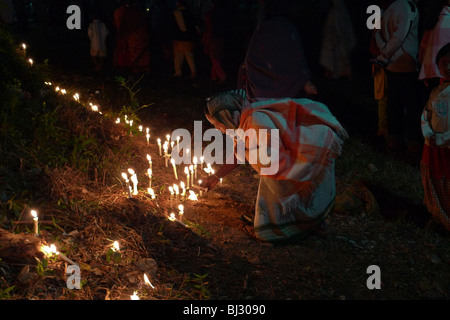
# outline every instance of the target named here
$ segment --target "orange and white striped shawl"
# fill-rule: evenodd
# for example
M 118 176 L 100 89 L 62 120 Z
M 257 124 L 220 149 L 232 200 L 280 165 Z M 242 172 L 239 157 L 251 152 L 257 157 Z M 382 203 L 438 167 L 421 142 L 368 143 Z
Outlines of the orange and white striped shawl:
M 293 99 L 288 98 L 273 100 L 260 100 L 251 104 L 247 104 L 242 111 L 240 120 L 239 129 L 255 129 L 258 134 L 258 129 L 267 129 L 270 135 L 270 129 L 279 129 L 279 169 L 275 174 L 267 177 L 278 180 L 288 180 L 292 182 L 292 188 L 302 196 L 306 196 L 315 190 L 330 171 L 335 158 L 341 154 L 343 142 L 348 136 L 347 132 L 324 104 L 307 99 Z M 257 172 L 261 172 L 261 163 L 251 164 Z M 285 190 L 279 196 L 293 193 L 293 189 Z M 277 150 L 270 150 L 270 137 L 267 140 L 269 152 L 277 152 Z

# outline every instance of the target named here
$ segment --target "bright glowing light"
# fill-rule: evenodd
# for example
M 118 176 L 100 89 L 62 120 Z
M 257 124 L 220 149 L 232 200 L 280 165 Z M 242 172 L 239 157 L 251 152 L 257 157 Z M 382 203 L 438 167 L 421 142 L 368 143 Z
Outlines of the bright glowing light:
M 144 272 L 144 280 L 145 284 L 149 285 L 152 289 L 156 289 L 155 288 L 151 283 L 148 278 L 146 274 Z

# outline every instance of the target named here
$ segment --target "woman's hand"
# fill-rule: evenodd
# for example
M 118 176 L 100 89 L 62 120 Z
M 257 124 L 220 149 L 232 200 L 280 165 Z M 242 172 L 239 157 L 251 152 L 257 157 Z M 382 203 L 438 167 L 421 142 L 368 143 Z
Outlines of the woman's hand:
M 208 189 L 208 191 L 209 191 L 216 186 L 220 179 L 215 173 L 214 175 L 208 176 L 206 180 L 201 184 L 201 186 Z
M 308 80 L 304 87 L 305 94 L 308 96 L 315 95 L 319 94 L 318 93 L 317 89 L 315 85 L 309 81 Z

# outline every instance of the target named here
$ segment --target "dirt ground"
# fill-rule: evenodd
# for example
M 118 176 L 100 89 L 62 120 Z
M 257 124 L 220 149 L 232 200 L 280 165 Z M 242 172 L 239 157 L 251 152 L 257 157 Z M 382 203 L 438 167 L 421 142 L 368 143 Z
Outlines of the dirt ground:
M 430 228 L 395 218 L 414 207 L 395 195 L 383 194 L 383 189 L 376 193 L 382 214 L 372 215 L 361 210 L 344 214 L 333 213 L 328 220 L 330 232 L 327 236 L 314 235 L 296 244 L 278 246 L 253 240 L 243 229 L 245 224 L 240 218 L 244 213 L 252 217 L 259 178 L 250 166 L 242 166 L 224 178 L 223 183 L 207 194 L 200 197 L 199 202 L 185 201 L 184 220 L 188 227 L 167 220 L 165 216 L 171 211 L 167 198 L 167 190 L 156 203 L 149 203 L 148 197 L 139 196 L 131 201 L 135 211 L 126 224 L 140 240 L 144 256 L 154 259 L 157 265 L 153 281 L 159 292 L 147 295 L 148 299 L 250 299 L 273 300 L 324 299 L 340 300 L 355 299 L 448 299 L 450 292 L 450 264 L 449 237 Z M 173 183 L 174 179 L 172 167 L 165 168 L 164 161 L 158 154 L 156 139 L 178 128 L 192 130 L 193 120 L 202 120 L 201 112 L 205 97 L 216 92 L 228 89 L 232 83 L 222 85 L 205 80 L 194 83 L 188 80 L 157 79 L 151 77 L 144 79 L 139 97 L 142 104 L 154 103 L 140 114 L 143 125 L 151 127 L 152 139 L 148 147 L 143 136 L 133 138 L 136 155 L 130 162 L 145 162 L 146 153 L 152 154 L 156 188 Z M 101 101 L 110 108 L 118 108 L 125 95 L 111 79 L 98 82 L 94 76 L 66 75 L 59 80 L 70 82 L 75 86 L 81 85 L 95 97 L 95 90 L 101 91 Z M 379 265 L 381 272 L 381 289 L 369 290 L 366 283 L 370 275 L 367 270 L 370 265 Z M 339 160 L 337 166 L 337 189 L 342 191 L 347 187 L 339 177 Z M 190 294 L 185 293 L 187 281 L 192 284 Z M 346 148 L 345 153 L 357 152 Z M 103 221 L 106 227 L 112 221 Z M 148 213 L 148 205 L 154 210 Z M 161 229 L 154 231 L 156 224 Z M 204 121 L 204 129 L 209 126 Z

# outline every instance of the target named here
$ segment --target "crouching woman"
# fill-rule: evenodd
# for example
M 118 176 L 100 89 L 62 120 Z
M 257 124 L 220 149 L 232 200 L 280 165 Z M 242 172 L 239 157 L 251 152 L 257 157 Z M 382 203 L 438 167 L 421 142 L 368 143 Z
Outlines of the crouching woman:
M 348 136 L 345 130 L 324 104 L 307 99 L 264 99 L 251 103 L 242 95 L 235 92 L 225 92 L 208 99 L 205 111 L 206 119 L 223 133 L 234 132 L 246 132 L 253 129 L 257 136 L 248 138 L 234 133 L 235 146 L 234 161 L 228 161 L 212 176 L 206 180 L 204 186 L 209 190 L 215 186 L 219 180 L 238 166 L 239 152 L 239 144 L 245 144 L 245 160 L 260 174 L 260 178 L 255 208 L 254 233 L 259 240 L 277 243 L 291 242 L 303 238 L 318 228 L 332 210 L 336 193 L 335 184 L 335 159 L 341 154 L 343 142 Z M 270 163 L 261 161 L 261 157 L 251 155 L 260 154 L 261 147 L 270 155 Z M 279 138 L 274 142 L 271 136 L 275 130 Z M 262 139 L 258 136 L 263 132 L 268 134 L 268 139 Z

